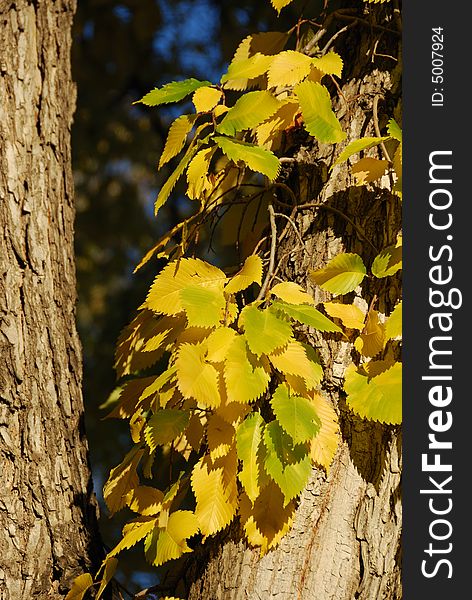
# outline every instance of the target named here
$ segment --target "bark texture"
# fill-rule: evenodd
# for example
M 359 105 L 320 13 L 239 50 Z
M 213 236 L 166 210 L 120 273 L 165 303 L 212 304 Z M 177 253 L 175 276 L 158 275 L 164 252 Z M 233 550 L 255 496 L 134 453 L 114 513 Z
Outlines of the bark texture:
M 321 354 L 326 372 L 324 390 L 340 413 L 342 441 L 328 476 L 316 468 L 301 498 L 294 526 L 278 548 L 261 558 L 243 542 L 236 525 L 223 539 L 215 540 L 185 566 L 175 590 L 191 600 L 313 600 L 396 600 L 401 598 L 401 435 L 399 429 L 360 419 L 348 411 L 341 392 L 344 367 L 352 361 L 352 347 L 334 337 L 326 340 L 311 332 L 307 336 Z M 355 187 L 345 165 L 339 166 L 328 178 L 328 170 L 333 161 L 333 147 L 320 145 L 302 135 L 294 154 L 295 162 L 287 165 L 282 179 L 294 190 L 299 203 L 322 203 L 323 207 L 296 210 L 284 209 L 297 226 L 299 236 L 287 219 L 279 218 L 276 224 L 279 232 L 288 227 L 287 235 L 277 250 L 278 276 L 311 288 L 317 302 L 329 299 L 329 295 L 311 285 L 307 274 L 311 269 L 320 267 L 340 252 L 355 252 L 361 254 L 368 267 L 379 250 L 395 242 L 401 219 L 401 205 L 399 199 L 379 186 Z M 348 35 L 338 52 L 355 66 L 342 90 L 344 97 L 338 101 L 338 114 L 348 135 L 348 142 L 363 136 L 375 135 L 373 105 L 378 102 L 380 127 L 384 126 L 398 104 L 399 84 L 398 74 L 387 59 L 382 63 L 372 61 L 371 47 L 375 40 L 364 32 Z M 385 313 L 390 313 L 401 281 L 397 278 L 364 281 L 363 296 L 369 303 L 376 293 L 379 298 L 376 308 Z M 398 56 L 398 36 L 394 36 L 390 53 Z M 278 199 L 290 204 L 290 198 L 283 193 Z
M 73 249 L 73 186 L 70 162 L 70 129 L 75 103 L 75 92 L 70 69 L 71 26 L 75 5 L 73 0 L 19 0 L 12 2 L 0 0 L 0 398 L 0 451 L 2 468 L 0 476 L 0 598 L 4 600 L 63 599 L 73 577 L 94 566 L 99 558 L 96 513 L 84 434 L 81 388 L 81 349 L 75 326 L 76 285 Z

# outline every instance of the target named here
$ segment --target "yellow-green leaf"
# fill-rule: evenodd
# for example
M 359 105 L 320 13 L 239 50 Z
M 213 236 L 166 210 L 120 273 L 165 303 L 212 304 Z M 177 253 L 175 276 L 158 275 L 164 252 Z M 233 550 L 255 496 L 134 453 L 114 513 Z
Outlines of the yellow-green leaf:
M 352 253 L 343 253 L 334 257 L 324 268 L 310 273 L 311 279 L 323 289 L 337 295 L 342 294 L 346 294 L 354 290 L 363 280 L 366 274 L 366 268 L 360 256 Z
M 217 132 L 232 136 L 241 131 L 254 128 L 274 114 L 279 107 L 279 103 L 275 97 L 268 91 L 256 91 L 249 92 L 240 97 L 236 103 L 226 114 L 216 129 Z
M 395 308 L 387 320 L 385 326 L 385 332 L 387 340 L 391 339 L 396 338 L 402 335 L 402 302 L 400 301 Z
M 170 127 L 164 149 L 159 162 L 159 168 L 161 168 L 181 151 L 185 144 L 188 135 L 192 129 L 197 117 L 196 115 L 182 115 L 174 121 Z
M 117 555 L 122 551 L 130 548 L 148 535 L 158 524 L 158 517 L 140 517 L 128 525 L 126 525 L 123 531 L 123 537 L 117 545 L 111 550 L 107 556 L 107 559 Z
M 321 426 L 321 422 L 311 401 L 307 399 L 291 393 L 286 384 L 279 384 L 271 399 L 271 405 L 278 422 L 284 430 L 292 439 L 295 444 L 307 442 L 316 436 L 319 431 Z
M 300 304 L 313 304 L 314 300 L 312 296 L 305 291 L 303 289 L 300 285 L 293 282 L 282 282 L 271 288 L 270 293 L 276 296 L 283 301 L 288 303 L 297 305 Z
M 188 166 L 198 149 L 198 144 L 190 144 L 189 148 L 174 171 L 162 187 L 155 202 L 155 214 L 156 216 L 159 210 L 166 202 L 178 181 Z
M 339 143 L 347 136 L 342 130 L 340 123 L 332 110 L 331 98 L 327 89 L 321 84 L 307 80 L 297 85 L 294 90 L 299 101 L 304 122 L 308 133 L 323 143 Z
M 181 298 L 181 291 L 188 286 L 193 285 L 215 289 L 223 289 L 226 279 L 225 274 L 218 268 L 198 259 L 188 259 L 184 258 L 168 264 L 156 277 L 145 302 L 143 306 L 156 312 L 171 315 L 175 315 L 184 310 Z
M 226 286 L 225 291 L 226 294 L 234 294 L 244 290 L 254 283 L 261 285 L 262 277 L 262 261 L 260 257 L 256 255 L 252 255 L 247 257 L 241 270 L 234 276 L 231 279 Z
M 209 177 L 210 164 L 217 146 L 212 146 L 212 147 L 201 150 L 197 153 L 190 163 L 187 170 L 187 179 L 188 183 L 187 194 L 190 199 L 199 200 L 205 192 L 211 188 Z
M 259 356 L 263 354 L 270 354 L 285 345 L 292 337 L 292 329 L 289 323 L 285 320 L 279 318 L 275 312 L 269 308 L 261 310 L 254 305 L 247 305 L 241 313 L 246 337 L 250 351 Z
M 384 141 L 390 139 L 388 135 L 383 137 L 367 137 L 355 140 L 347 145 L 345 149 L 341 153 L 335 162 L 333 163 L 332 168 L 335 166 L 344 162 L 352 156 L 362 151 L 364 151 L 377 146 Z
M 253 79 L 267 72 L 268 69 L 274 57 L 265 55 L 260 53 L 256 53 L 248 58 L 231 63 L 226 74 L 222 76 L 221 83 L 223 84 L 237 80 L 248 80 Z
M 181 81 L 168 83 L 161 88 L 157 88 L 145 95 L 142 99 L 136 102 L 142 103 L 148 106 L 158 106 L 162 104 L 177 102 L 181 100 L 199 88 L 205 86 L 211 85 L 211 82 L 207 81 L 201 81 L 191 78 Z
M 248 143 L 220 136 L 218 136 L 213 139 L 226 156 L 235 163 L 243 162 L 253 171 L 261 173 L 266 176 L 271 180 L 275 180 L 280 172 L 280 163 L 278 159 L 272 152 Z
M 189 421 L 190 413 L 188 411 L 177 409 L 162 409 L 151 416 L 145 429 L 145 439 L 152 453 L 158 446 L 163 446 L 172 442 L 183 433 Z
M 240 481 L 249 499 L 254 502 L 259 494 L 259 475 L 258 452 L 260 443 L 262 439 L 262 429 L 264 421 L 260 414 L 256 412 L 248 416 L 239 426 L 237 430 L 237 452 L 239 460 L 241 460 L 243 467 L 239 475 Z
M 214 109 L 215 107 L 220 101 L 223 95 L 221 90 L 208 86 L 204 86 L 206 87 L 201 87 L 195 91 L 192 100 L 194 105 L 197 112 L 208 112 Z
M 266 390 L 270 380 L 270 376 L 263 364 L 254 354 L 250 353 L 244 336 L 237 335 L 234 339 L 228 351 L 224 367 L 224 378 L 226 385 L 226 390 L 229 403 L 234 402 L 247 403 L 255 400 L 261 396 Z
M 338 53 L 331 51 L 323 56 L 318 58 L 314 58 L 312 61 L 313 66 L 325 74 L 331 75 L 335 75 L 339 77 L 342 75 L 343 63 L 342 59 Z
M 84 573 L 75 578 L 71 588 L 67 595 L 66 594 L 65 600 L 81 600 L 84 598 L 85 594 L 93 585 L 93 580 L 92 576 L 88 573 Z
M 292 339 L 287 345 L 275 352 L 269 355 L 269 360 L 277 370 L 287 375 L 294 375 L 303 378 L 307 389 L 312 389 L 318 385 L 321 380 L 323 375 L 323 371 L 319 361 L 310 360 L 309 356 L 307 356 L 305 345 Z
M 218 384 L 218 373 L 214 366 L 206 362 L 206 346 L 204 343 L 198 344 L 185 343 L 180 346 L 176 363 L 178 379 L 177 382 L 179 388 L 185 398 L 193 398 L 202 405 L 206 407 L 215 407 L 219 406 L 221 399 Z
M 143 516 L 152 516 L 156 515 L 161 511 L 164 498 L 163 492 L 151 486 L 138 486 L 137 488 L 133 489 L 128 496 L 127 501 L 130 510 Z
M 402 130 L 401 128 L 395 120 L 393 117 L 392 119 L 390 119 L 387 125 L 387 130 L 390 136 L 401 143 L 402 141 Z
M 272 61 L 268 73 L 268 79 L 269 87 L 288 86 L 292 86 L 303 80 L 310 72 L 312 63 L 312 59 L 304 54 L 293 50 L 288 50 L 278 54 Z
M 199 528 L 198 520 L 193 512 L 185 510 L 178 510 L 171 513 L 165 526 L 151 532 L 147 537 L 145 543 L 145 549 L 146 559 L 155 566 L 159 566 L 167 561 L 178 558 L 184 554 L 192 551 L 188 545 L 187 540 L 198 532 Z
M 323 332 L 342 332 L 341 328 L 312 306 L 306 304 L 302 305 L 294 305 L 279 301 L 275 301 L 272 305 L 273 309 L 281 311 L 286 315 L 301 323 Z
M 376 376 L 369 378 L 367 374 L 361 370 L 356 369 L 355 365 L 350 365 L 346 371 L 344 388 L 347 394 L 347 403 L 350 408 L 361 417 L 389 424 L 400 424 L 402 419 L 402 363 L 395 363 L 392 367 Z
M 364 312 L 358 307 L 352 304 L 344 304 L 337 302 L 325 302 L 324 305 L 326 311 L 331 317 L 340 319 L 344 326 L 349 329 L 353 329 L 362 330 L 364 326 L 365 316 Z
M 402 269 L 402 247 L 397 245 L 392 245 L 381 251 L 374 260 L 371 269 L 373 275 L 378 278 L 382 278 L 393 275 L 399 270 Z
M 182 290 L 180 295 L 183 307 L 186 314 L 189 326 L 202 327 L 216 327 L 220 322 L 224 315 L 224 310 L 226 305 L 226 301 L 222 290 L 216 288 L 204 287 L 197 285 L 188 286 Z

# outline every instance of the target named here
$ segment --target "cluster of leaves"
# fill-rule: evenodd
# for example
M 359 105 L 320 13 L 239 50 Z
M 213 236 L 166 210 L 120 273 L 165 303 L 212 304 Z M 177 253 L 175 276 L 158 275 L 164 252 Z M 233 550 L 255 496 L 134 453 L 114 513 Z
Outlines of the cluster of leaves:
M 182 153 L 176 168 L 160 191 L 155 206 L 156 214 L 169 197 L 178 180 L 186 174 L 188 197 L 199 204 L 195 214 L 164 236 L 141 261 L 138 268 L 156 255 L 169 261 L 156 278 L 138 314 L 121 335 L 116 353 L 116 371 L 123 382 L 117 402 L 110 416 L 128 420 L 134 447 L 111 473 L 104 487 L 104 498 L 112 515 L 127 506 L 136 517 L 123 528 L 123 537 L 103 562 L 98 599 L 113 575 L 117 554 L 143 540 L 147 560 L 156 567 L 191 551 L 194 544 L 222 530 L 238 515 L 248 543 L 264 553 L 276 546 L 291 527 L 298 498 L 306 485 L 314 464 L 328 471 L 338 446 L 339 432 L 337 411 L 322 391 L 323 368 L 316 350 L 306 342 L 308 332 L 315 331 L 351 343 L 355 361 L 346 369 L 344 387 L 348 407 L 359 416 L 389 424 L 401 423 L 401 364 L 397 361 L 401 331 L 401 301 L 387 318 L 375 309 L 375 300 L 364 310 L 361 302 L 347 303 L 344 296 L 357 290 L 367 276 L 379 279 L 394 276 L 401 268 L 401 238 L 378 254 L 368 271 L 360 255 L 349 253 L 336 255 L 325 267 L 309 274 L 313 284 L 339 298 L 322 304 L 323 313 L 315 307 L 313 297 L 293 281 L 276 283 L 257 252 L 249 255 L 238 272 L 230 278 L 223 270 L 196 258 L 187 257 L 189 247 L 205 218 L 244 186 L 269 188 L 279 175 L 285 136 L 293 129 L 302 127 L 321 144 L 337 144 L 347 138 L 334 111 L 326 82 L 342 75 L 343 61 L 335 51 L 324 53 L 297 44 L 296 50 L 285 49 L 291 35 L 277 31 L 249 35 L 240 45 L 219 84 L 191 79 L 170 83 L 145 95 L 141 102 L 151 107 L 191 98 L 196 112 L 180 116 L 172 123 L 159 164 L 160 168 Z M 387 175 L 394 193 L 401 196 L 401 128 L 391 118 L 385 136 L 369 137 L 349 142 L 332 166 L 332 176 L 336 176 L 336 166 L 378 146 L 386 157 L 363 156 L 349 168 L 355 185 L 369 185 Z M 292 0 L 271 0 L 278 12 Z M 168 485 L 160 490 L 154 482 L 167 478 Z M 89 575 L 81 587 L 95 585 Z M 243 92 L 230 107 L 234 92 Z M 385 143 L 389 145 L 393 158 L 386 152 Z

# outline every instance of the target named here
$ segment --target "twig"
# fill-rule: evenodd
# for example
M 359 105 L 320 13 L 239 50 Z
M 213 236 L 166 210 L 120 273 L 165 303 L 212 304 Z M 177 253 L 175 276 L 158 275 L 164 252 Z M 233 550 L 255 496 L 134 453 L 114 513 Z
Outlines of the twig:
M 271 242 L 270 257 L 268 269 L 266 276 L 258 296 L 256 300 L 258 301 L 264 298 L 271 278 L 273 274 L 275 262 L 275 258 L 277 242 L 277 231 L 275 219 L 275 213 L 272 204 L 269 204 L 268 209 L 270 217 L 271 233 Z
M 274 213 L 275 216 L 277 216 L 285 218 L 292 226 L 303 248 L 305 245 L 300 233 L 296 226 L 295 222 L 293 220 L 290 216 L 286 215 L 283 213 Z
M 325 55 L 338 36 L 340 35 L 356 24 L 352 23 L 345 26 L 336 32 L 328 41 L 324 47 L 321 52 L 322 55 Z

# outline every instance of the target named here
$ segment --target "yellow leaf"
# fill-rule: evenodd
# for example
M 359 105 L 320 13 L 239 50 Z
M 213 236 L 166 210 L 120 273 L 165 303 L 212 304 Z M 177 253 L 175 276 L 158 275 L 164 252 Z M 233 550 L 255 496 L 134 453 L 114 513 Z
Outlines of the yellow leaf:
M 237 480 L 236 478 L 238 467 L 238 459 L 235 441 L 233 441 L 232 445 L 225 455 L 212 461 L 211 468 L 213 470 L 220 470 L 223 487 L 228 498 L 228 501 L 236 512 L 239 504 Z
M 335 51 L 330 51 L 325 55 L 319 58 L 314 58 L 312 62 L 313 66 L 324 74 L 335 75 L 341 78 L 343 66 L 343 62 L 340 56 Z
M 356 339 L 355 346 L 358 351 L 364 356 L 369 357 L 373 357 L 382 351 L 385 345 L 385 325 L 380 321 L 378 312 L 374 310 L 370 310 L 367 316 L 366 322 L 363 330 L 358 339 Z
M 226 455 L 228 452 L 234 440 L 235 432 L 234 427 L 217 414 L 213 414 L 208 418 L 207 433 L 208 448 L 210 451 L 210 457 L 213 461 Z
M 289 99 L 284 102 L 273 116 L 256 128 L 256 133 L 258 145 L 263 146 L 273 151 L 279 148 L 284 134 L 282 133 L 294 125 L 296 116 L 300 110 L 298 102 L 292 99 Z
M 228 327 L 220 327 L 211 333 L 207 340 L 207 350 L 208 348 L 207 360 L 213 363 L 221 362 L 225 360 L 227 353 L 236 334 L 235 330 Z
M 254 283 L 261 285 L 262 277 L 262 261 L 260 257 L 256 255 L 252 255 L 247 257 L 241 270 L 234 276 L 230 279 L 225 288 L 225 294 L 234 294 L 244 290 Z
M 271 2 L 274 8 L 280 13 L 281 9 L 289 5 L 293 0 L 271 0 Z
M 180 115 L 172 124 L 170 128 L 164 149 L 159 162 L 159 168 L 161 168 L 181 151 L 185 144 L 188 135 L 192 129 L 196 119 L 196 115 Z
M 206 362 L 206 344 L 184 344 L 180 347 L 176 363 L 178 378 L 178 386 L 180 390 L 185 398 L 193 398 L 203 406 L 214 408 L 220 405 L 221 399 L 218 384 L 218 373 L 214 366 Z
M 311 460 L 324 468 L 328 474 L 328 472 L 338 446 L 340 439 L 338 417 L 334 409 L 326 398 L 324 398 L 321 394 L 315 393 L 310 397 L 313 403 L 317 414 L 321 421 L 321 427 L 316 437 L 310 443 L 310 456 Z
M 190 199 L 199 200 L 207 191 L 213 189 L 209 177 L 210 164 L 217 146 L 215 146 L 199 151 L 190 163 L 187 172 L 187 179 L 188 183 L 187 194 Z
M 250 352 L 244 337 L 238 335 L 234 339 L 229 349 L 224 367 L 224 377 L 228 399 L 228 402 L 234 402 L 247 403 L 257 399 L 266 391 L 270 380 L 270 376 L 262 360 L 258 358 Z
M 214 109 L 221 99 L 223 95 L 221 91 L 213 87 L 202 87 L 196 90 L 193 96 L 193 103 L 197 112 L 208 112 Z
M 139 486 L 128 494 L 127 501 L 130 510 L 144 516 L 151 516 L 156 515 L 162 510 L 162 503 L 164 496 L 163 492 L 151 486 Z
M 201 442 L 203 438 L 204 434 L 204 428 L 202 424 L 201 419 L 196 415 L 194 413 L 190 419 L 189 424 L 185 432 L 185 436 L 192 448 L 197 452 L 200 450 Z
M 147 536 L 145 544 L 146 557 L 154 566 L 158 566 L 170 560 L 179 558 L 182 554 L 187 553 L 192 551 L 187 544 L 187 539 L 194 535 L 198 532 L 199 528 L 197 519 L 193 512 L 184 510 L 179 510 L 174 512 L 170 515 L 165 528 L 160 528 L 152 532 Z
M 219 531 L 229 524 L 233 518 L 235 513 L 235 506 L 229 502 L 228 492 L 224 489 L 221 469 L 213 470 L 209 471 L 207 465 L 200 460 L 193 469 L 191 479 L 192 488 L 196 499 L 196 507 L 195 514 L 198 520 L 201 531 L 205 537 L 213 534 Z
M 186 287 L 192 285 L 222 290 L 226 279 L 225 274 L 218 268 L 198 259 L 184 258 L 167 265 L 156 277 L 145 302 L 143 306 L 156 312 L 171 315 L 175 315 L 183 311 L 183 306 L 181 298 L 181 291 Z
M 130 548 L 147 536 L 149 532 L 153 530 L 158 524 L 158 517 L 150 518 L 144 517 L 129 524 L 123 531 L 123 537 L 119 543 L 108 553 L 107 558 L 108 559 L 118 554 L 122 551 Z
M 331 302 L 325 302 L 324 305 L 325 309 L 329 316 L 340 319 L 344 326 L 349 329 L 353 329 L 362 330 L 364 327 L 365 316 L 362 310 L 358 307 L 352 304 L 346 304 Z
M 111 580 L 116 570 L 119 561 L 115 558 L 106 558 L 102 566 L 104 566 L 104 572 L 95 600 L 99 600 L 100 599 L 108 584 Z
M 364 157 L 352 166 L 351 172 L 354 177 L 357 186 L 361 186 L 379 179 L 384 175 L 389 165 L 388 161 L 369 157 Z
M 395 308 L 387 320 L 385 326 L 385 331 L 387 340 L 396 338 L 402 336 L 402 302 L 400 301 Z
M 82 600 L 85 594 L 93 585 L 93 580 L 92 576 L 88 573 L 84 573 L 75 578 L 73 582 L 72 587 L 66 596 L 64 600 Z
M 301 286 L 293 282 L 283 282 L 274 286 L 274 287 L 269 291 L 280 299 L 290 304 L 314 304 L 314 300 L 312 296 L 305 291 Z
M 308 389 L 311 389 L 317 386 L 321 380 L 323 373 L 320 364 L 312 361 L 308 358 L 305 347 L 299 341 L 290 341 L 286 346 L 270 355 L 269 359 L 276 369 L 285 374 L 298 376 L 303 378 Z
M 236 426 L 251 410 L 250 406 L 246 404 L 242 404 L 238 402 L 229 402 L 231 403 L 224 402 L 215 412 L 220 416 L 227 422 Z
M 136 470 L 139 463 L 143 455 L 143 451 L 135 446 L 126 456 L 120 465 L 111 470 L 109 477 L 103 488 L 103 495 L 108 508 L 113 515 L 115 513 L 126 505 L 126 497 L 128 493 L 139 485 L 139 479 Z
M 131 417 L 129 425 L 130 425 L 130 429 L 131 437 L 134 443 L 137 444 L 141 441 L 141 433 L 146 422 L 146 421 L 141 410 L 139 410 Z
M 189 326 L 199 327 L 216 327 L 224 317 L 224 313 L 226 302 L 222 289 L 203 287 L 199 285 L 190 285 L 181 290 L 180 296 L 187 318 Z
M 313 59 L 299 52 L 288 50 L 277 55 L 273 60 L 269 68 L 268 75 L 268 79 L 269 87 L 287 86 L 291 86 L 295 85 L 304 79 L 310 72 Z

